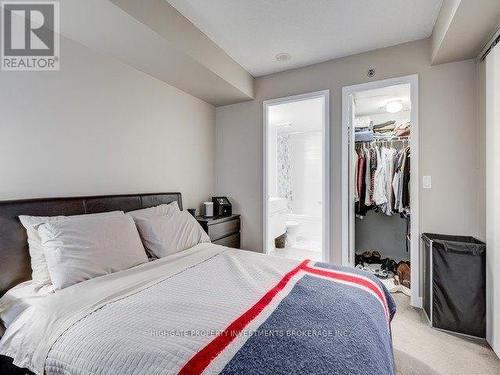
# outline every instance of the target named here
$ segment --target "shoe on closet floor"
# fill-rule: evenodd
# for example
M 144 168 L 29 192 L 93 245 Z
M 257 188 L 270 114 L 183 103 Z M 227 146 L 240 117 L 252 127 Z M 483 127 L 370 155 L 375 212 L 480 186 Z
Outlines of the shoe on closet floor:
M 381 263 L 381 256 L 380 252 L 367 250 L 368 251 L 364 251 L 361 255 L 362 261 L 365 263 L 372 264 Z
M 410 267 L 407 262 L 401 261 L 398 265 L 396 270 L 398 277 L 400 283 L 404 286 L 408 288 L 410 288 L 411 282 L 411 271 Z

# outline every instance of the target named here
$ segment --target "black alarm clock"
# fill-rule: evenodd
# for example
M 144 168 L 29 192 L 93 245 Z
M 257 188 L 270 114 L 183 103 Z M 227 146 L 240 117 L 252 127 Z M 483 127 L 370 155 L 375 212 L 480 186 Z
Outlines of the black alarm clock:
M 228 216 L 232 215 L 232 206 L 228 198 L 226 197 L 212 197 L 212 201 L 214 204 L 214 216 Z

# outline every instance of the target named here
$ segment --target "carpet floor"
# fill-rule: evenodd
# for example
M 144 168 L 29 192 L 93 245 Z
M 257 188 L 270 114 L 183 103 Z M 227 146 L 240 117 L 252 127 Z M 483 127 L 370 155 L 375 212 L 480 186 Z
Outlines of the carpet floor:
M 430 327 L 423 311 L 410 306 L 408 296 L 397 292 L 394 296 L 398 309 L 392 324 L 392 330 L 396 370 L 396 375 L 447 375 L 451 374 L 484 375 L 500 375 L 500 360 L 485 341 L 470 339 L 436 330 Z

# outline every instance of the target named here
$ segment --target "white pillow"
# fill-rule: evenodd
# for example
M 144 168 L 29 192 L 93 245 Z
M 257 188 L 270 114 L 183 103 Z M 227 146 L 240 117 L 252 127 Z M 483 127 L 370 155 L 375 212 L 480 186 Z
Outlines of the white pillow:
M 52 283 L 55 289 L 62 289 L 82 281 L 107 274 L 127 269 L 148 261 L 147 256 L 132 217 L 125 215 L 116 216 L 97 216 L 73 220 L 63 220 L 58 222 L 44 224 L 38 227 Z
M 194 217 L 189 212 L 176 210 L 164 216 L 142 217 L 135 218 L 135 221 L 146 249 L 153 255 L 159 258 L 167 256 L 192 247 L 203 242 L 211 242 L 209 237 Z
M 140 217 L 146 218 L 150 217 L 159 216 L 163 216 L 168 214 L 175 210 L 176 211 L 180 211 L 177 201 L 175 201 L 168 204 L 163 204 L 156 206 L 148 208 L 130 211 L 126 213 L 134 218 L 134 219 Z
M 55 216 L 49 217 L 20 215 L 19 218 L 22 224 L 25 228 L 27 232 L 32 271 L 32 280 L 42 285 L 47 285 L 51 284 L 50 276 L 48 271 L 47 264 L 37 227 L 42 224 L 47 223 L 52 223 L 68 219 L 73 219 L 86 218 L 96 216 L 109 216 L 124 215 L 124 211 L 112 211 L 103 213 L 67 216 Z

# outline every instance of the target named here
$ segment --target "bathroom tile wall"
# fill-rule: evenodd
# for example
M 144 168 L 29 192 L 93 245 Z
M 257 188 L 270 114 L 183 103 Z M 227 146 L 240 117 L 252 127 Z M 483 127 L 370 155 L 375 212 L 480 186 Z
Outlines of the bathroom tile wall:
M 278 196 L 282 197 L 287 199 L 287 206 L 289 211 L 291 212 L 292 208 L 293 197 L 292 184 L 291 168 L 290 151 L 290 137 L 289 133 L 284 135 L 278 135 L 277 140 L 277 184 Z

